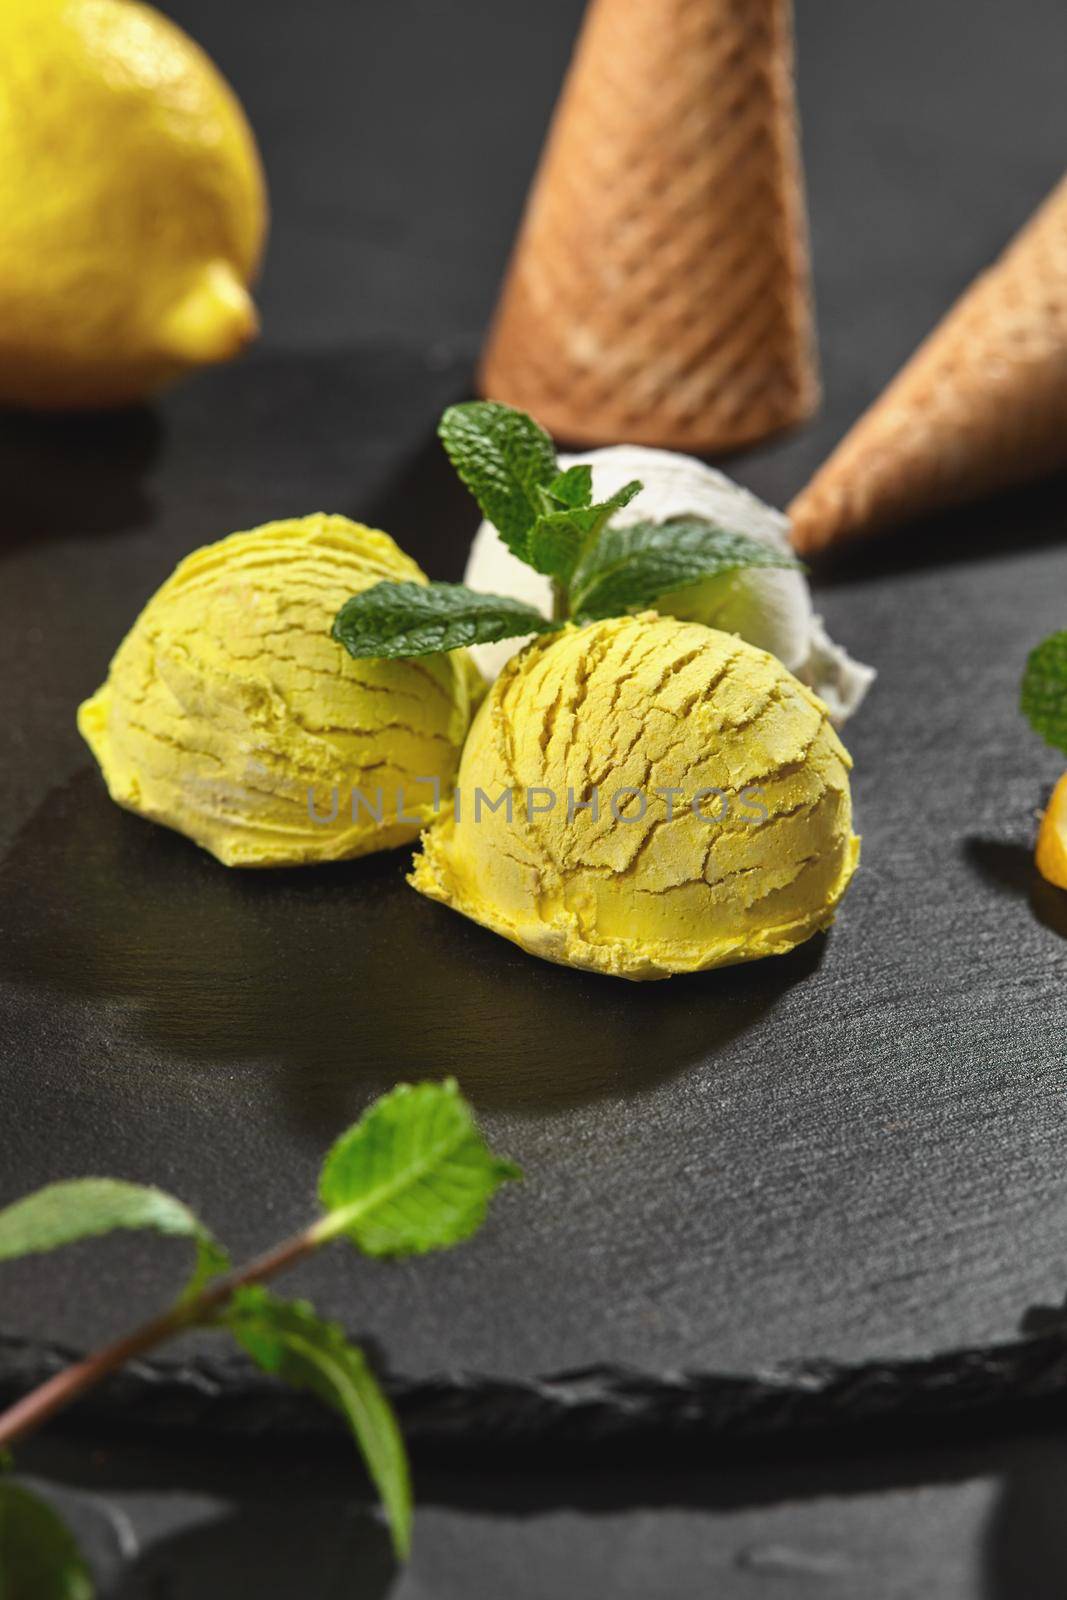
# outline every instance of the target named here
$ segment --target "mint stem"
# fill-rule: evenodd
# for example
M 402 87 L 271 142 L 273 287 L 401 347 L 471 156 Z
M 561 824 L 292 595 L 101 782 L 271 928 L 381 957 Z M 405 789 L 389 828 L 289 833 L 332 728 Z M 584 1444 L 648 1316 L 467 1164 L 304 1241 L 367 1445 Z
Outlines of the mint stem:
M 240 1287 L 266 1281 L 312 1254 L 321 1242 L 313 1226 L 289 1238 L 242 1267 L 217 1278 L 192 1299 L 180 1303 L 117 1340 L 102 1347 L 52 1377 L 0 1414 L 0 1451 L 20 1441 L 123 1365 L 155 1348 L 181 1332 L 210 1321 Z
M 552 579 L 552 621 L 566 621 L 570 613 L 568 592 L 566 586 L 558 579 Z

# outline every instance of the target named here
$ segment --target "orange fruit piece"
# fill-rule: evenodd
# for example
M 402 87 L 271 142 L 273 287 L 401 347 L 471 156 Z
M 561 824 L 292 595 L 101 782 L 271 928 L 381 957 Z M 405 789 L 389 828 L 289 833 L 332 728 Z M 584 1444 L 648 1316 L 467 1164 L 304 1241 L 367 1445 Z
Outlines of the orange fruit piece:
M 1056 784 L 1041 822 L 1036 845 L 1035 858 L 1038 870 L 1047 881 L 1061 888 L 1067 888 L 1067 772 Z

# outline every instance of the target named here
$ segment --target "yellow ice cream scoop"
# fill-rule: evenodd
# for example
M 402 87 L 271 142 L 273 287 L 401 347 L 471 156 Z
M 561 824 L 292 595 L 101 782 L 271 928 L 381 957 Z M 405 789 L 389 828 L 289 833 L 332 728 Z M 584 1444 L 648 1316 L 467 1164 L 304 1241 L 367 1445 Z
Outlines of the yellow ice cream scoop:
M 387 535 L 337 516 L 319 514 L 241 532 L 187 556 L 148 603 L 119 648 L 104 685 L 78 709 L 78 722 L 116 803 L 188 835 L 227 865 L 265 867 L 338 860 L 412 841 L 450 789 L 481 681 L 463 650 L 411 660 L 353 660 L 329 635 L 335 614 L 346 599 L 382 580 L 427 582 L 421 571 Z
M 2 0 L 0 21 L 0 403 L 56 408 L 113 406 L 143 399 L 187 369 L 233 356 L 255 334 L 258 318 L 247 288 L 258 267 L 266 228 L 266 197 L 258 153 L 241 105 L 206 55 L 176 25 L 136 0 Z
M 770 655 L 726 633 L 645 612 L 567 629 L 538 641 L 507 663 L 476 718 L 463 753 L 454 806 L 428 831 L 411 880 L 416 888 L 549 960 L 634 979 L 661 978 L 788 951 L 829 924 L 857 865 L 859 842 L 852 832 L 848 758 L 822 702 Z

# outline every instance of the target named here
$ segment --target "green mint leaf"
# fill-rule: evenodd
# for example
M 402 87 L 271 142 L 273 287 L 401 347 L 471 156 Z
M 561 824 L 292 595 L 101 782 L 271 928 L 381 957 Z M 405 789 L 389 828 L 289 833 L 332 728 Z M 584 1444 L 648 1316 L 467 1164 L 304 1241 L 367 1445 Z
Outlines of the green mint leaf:
M 583 463 L 574 465 L 564 471 L 548 485 L 548 494 L 563 507 L 588 507 L 592 499 L 592 466 Z
M 540 573 L 567 581 L 573 571 L 583 547 L 584 534 L 579 518 L 588 513 L 580 510 L 559 510 L 540 516 L 529 533 L 526 558 L 527 563 Z
M 1067 630 L 1061 630 L 1045 640 L 1033 650 L 1029 656 L 1021 688 L 1021 709 L 1037 733 L 1055 748 L 1067 753 Z
M 319 1240 L 344 1235 L 371 1256 L 401 1256 L 450 1247 L 474 1233 L 484 1220 L 490 1199 L 503 1182 L 522 1177 L 517 1166 L 492 1154 L 481 1135 L 454 1079 L 439 1083 L 403 1084 L 374 1103 L 359 1121 L 338 1140 L 328 1154 L 320 1175 L 319 1196 L 328 1215 L 313 1229 Z
M 236 1290 L 223 1321 L 236 1340 L 261 1368 L 291 1386 L 309 1390 L 345 1416 L 384 1507 L 397 1557 L 404 1561 L 411 1550 L 412 1492 L 405 1448 L 392 1408 L 380 1388 L 361 1350 L 349 1341 L 340 1325 L 320 1319 L 307 1301 L 284 1301 L 257 1285 Z
M 525 555 L 527 535 L 542 507 L 537 491 L 560 479 L 554 446 L 548 434 L 527 414 L 497 402 L 479 401 L 450 406 L 442 416 L 437 432 L 457 473 L 510 550 L 521 558 Z
M 44 1501 L 19 1484 L 3 1480 L 0 1484 L 0 1600 L 92 1600 L 96 1592 L 92 1578 L 72 1535 L 56 1512 Z
M 333 636 L 355 658 L 405 658 L 450 651 L 460 647 L 550 630 L 558 626 L 534 608 L 510 597 L 479 593 L 460 584 L 399 582 L 382 581 L 345 602 L 333 624 Z
M 571 594 L 573 613 L 596 619 L 651 605 L 663 595 L 724 572 L 753 567 L 799 568 L 800 562 L 749 537 L 695 516 L 671 518 L 661 523 L 641 522 L 626 527 L 606 529 L 575 571 Z
M 629 502 L 642 488 L 640 481 L 633 481 L 604 502 L 555 511 L 542 515 L 529 533 L 527 562 L 537 570 L 568 584 L 585 552 L 593 548 L 611 516 Z
M 598 525 L 603 526 L 615 512 L 629 504 L 642 489 L 643 483 L 639 480 L 631 480 L 606 500 L 590 508 L 590 510 L 599 513 Z
M 195 1272 L 185 1291 L 186 1296 L 196 1293 L 210 1277 L 228 1269 L 228 1255 L 184 1203 L 158 1189 L 115 1180 L 90 1178 L 53 1183 L 0 1211 L 0 1261 L 48 1251 L 91 1237 L 101 1236 L 118 1229 L 149 1229 L 163 1235 L 187 1237 L 195 1242 L 197 1255 Z

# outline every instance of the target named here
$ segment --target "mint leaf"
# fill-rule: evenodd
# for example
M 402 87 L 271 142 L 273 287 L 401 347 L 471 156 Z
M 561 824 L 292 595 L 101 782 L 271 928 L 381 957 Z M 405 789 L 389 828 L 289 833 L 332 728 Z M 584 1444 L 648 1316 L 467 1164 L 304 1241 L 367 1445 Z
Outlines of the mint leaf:
M 631 480 L 604 501 L 590 507 L 589 511 L 598 513 L 593 525 L 598 531 L 616 511 L 628 505 L 642 489 L 643 485 L 640 480 Z
M 16 1483 L 4 1480 L 0 1485 L 0 1600 L 93 1600 L 96 1591 L 92 1578 L 72 1535 L 58 1515 L 39 1497 Z
M 601 536 L 602 531 L 615 511 L 622 508 L 640 491 L 642 484 L 634 480 L 604 502 L 593 505 L 580 506 L 542 514 L 534 525 L 529 535 L 527 562 L 537 570 L 568 583 L 585 551 L 592 549 Z
M 540 516 L 529 533 L 526 558 L 527 563 L 540 573 L 567 581 L 573 571 L 582 550 L 584 533 L 578 516 L 589 514 L 573 510 L 561 510 Z
M 587 552 L 573 578 L 571 597 L 573 613 L 596 619 L 647 606 L 668 593 L 731 570 L 756 567 L 799 568 L 800 562 L 749 537 L 697 517 L 676 517 L 660 523 L 644 522 L 621 528 L 608 528 Z
M 313 1229 L 318 1240 L 344 1235 L 371 1256 L 399 1256 L 449 1247 L 468 1237 L 482 1224 L 492 1195 L 503 1182 L 521 1177 L 518 1167 L 491 1154 L 454 1079 L 439 1083 L 403 1084 L 374 1103 L 355 1126 L 341 1136 L 328 1154 L 320 1175 L 319 1196 L 328 1215 Z
M 582 463 L 574 465 L 564 471 L 548 485 L 548 494 L 563 507 L 588 507 L 592 499 L 592 465 Z
M 444 413 L 437 429 L 455 470 L 510 550 L 522 559 L 525 555 L 527 535 L 542 507 L 537 491 L 559 481 L 555 449 L 549 436 L 529 415 L 497 402 L 479 401 L 450 406 Z
M 510 597 L 479 593 L 460 584 L 399 582 L 382 581 L 345 602 L 334 621 L 332 635 L 355 658 L 404 658 L 448 651 L 465 646 L 546 631 L 559 627 L 534 608 Z
M 411 1546 L 412 1494 L 405 1447 L 391 1407 L 375 1379 L 361 1350 L 349 1341 L 340 1325 L 320 1319 L 307 1301 L 283 1301 L 260 1286 L 238 1288 L 228 1306 L 223 1323 L 237 1341 L 261 1368 L 291 1386 L 309 1390 L 346 1417 L 385 1510 L 396 1554 L 401 1561 L 407 1558 Z
M 1067 753 L 1067 629 L 1053 634 L 1034 649 L 1029 656 L 1021 688 L 1021 709 L 1036 732 L 1055 748 Z
M 116 1180 L 88 1178 L 54 1183 L 16 1202 L 0 1212 L 0 1262 L 47 1251 L 119 1229 L 150 1229 L 160 1234 L 186 1237 L 195 1241 L 197 1256 L 195 1272 L 184 1294 L 195 1294 L 210 1277 L 229 1268 L 229 1259 L 225 1251 L 185 1204 L 159 1189 Z

